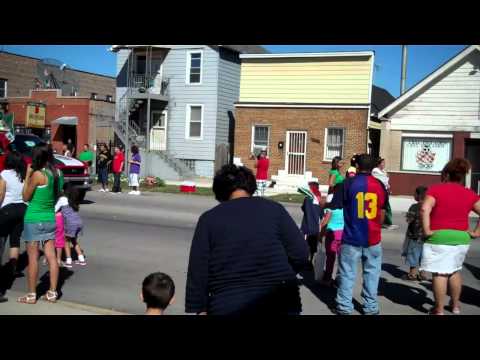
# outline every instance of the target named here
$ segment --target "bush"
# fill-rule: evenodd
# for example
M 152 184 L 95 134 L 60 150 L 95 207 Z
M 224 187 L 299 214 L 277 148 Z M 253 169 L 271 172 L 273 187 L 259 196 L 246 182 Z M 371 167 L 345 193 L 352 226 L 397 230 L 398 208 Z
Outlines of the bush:
M 164 187 L 165 185 L 165 181 L 158 177 L 148 176 L 144 178 L 142 178 L 139 180 L 140 184 L 147 187 Z

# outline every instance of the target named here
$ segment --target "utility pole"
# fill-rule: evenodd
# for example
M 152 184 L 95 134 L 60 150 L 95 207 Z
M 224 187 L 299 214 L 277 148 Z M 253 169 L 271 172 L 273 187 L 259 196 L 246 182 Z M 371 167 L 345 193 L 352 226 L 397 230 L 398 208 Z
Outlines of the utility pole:
M 401 82 L 400 95 L 401 95 L 405 92 L 406 88 L 406 84 L 407 66 L 407 47 L 406 45 L 402 45 L 402 58 L 401 77 Z

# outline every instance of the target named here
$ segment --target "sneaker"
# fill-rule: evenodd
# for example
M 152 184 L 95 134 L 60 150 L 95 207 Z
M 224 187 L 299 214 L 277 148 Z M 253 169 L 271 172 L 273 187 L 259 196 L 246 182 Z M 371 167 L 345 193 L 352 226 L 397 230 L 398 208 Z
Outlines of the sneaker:
M 104 192 L 110 192 L 109 189 L 104 189 Z
M 136 195 L 136 191 L 132 191 L 134 190 L 131 191 L 127 194 L 132 195 Z
M 399 226 L 397 225 L 386 225 L 382 226 L 383 229 L 388 230 L 395 230 L 399 228 Z
M 74 263 L 77 265 L 82 266 L 86 266 L 87 264 L 86 259 L 82 259 L 84 260 L 76 260 Z
M 136 191 L 135 190 L 134 195 L 141 195 L 141 192 L 140 191 Z
M 101 192 L 105 192 L 105 190 L 104 189 L 100 189 L 97 191 Z
M 71 262 L 64 262 L 64 264 L 63 264 L 65 268 L 71 268 L 73 267 L 73 263 Z

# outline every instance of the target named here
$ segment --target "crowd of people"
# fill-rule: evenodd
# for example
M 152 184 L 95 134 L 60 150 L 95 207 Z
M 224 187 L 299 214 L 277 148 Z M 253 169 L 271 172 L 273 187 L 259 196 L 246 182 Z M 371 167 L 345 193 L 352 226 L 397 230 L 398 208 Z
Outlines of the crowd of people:
M 362 273 L 362 285 L 363 315 L 376 315 L 381 312 L 377 296 L 382 265 L 382 229 L 393 229 L 389 182 L 384 159 L 375 159 L 367 153 L 353 156 L 346 174 L 342 174 L 342 159 L 334 157 L 329 175 L 329 194 L 325 200 L 321 196 L 318 183 L 310 183 L 308 189 L 301 189 L 306 196 L 302 208 L 304 216 L 300 230 L 282 205 L 255 195 L 260 180 L 249 168 L 226 165 L 215 175 L 212 189 L 220 204 L 202 215 L 199 219 L 192 242 L 187 277 L 185 312 L 203 315 L 300 314 L 302 309 L 299 292 L 298 276 L 316 270 L 314 265 L 319 245 L 325 248 L 325 261 L 322 262 L 320 284 L 336 289 L 335 312 L 340 315 L 353 314 L 353 291 L 356 281 L 357 267 L 360 262 Z M 480 215 L 480 197 L 463 185 L 471 165 L 464 159 L 453 159 L 442 170 L 440 184 L 417 188 L 415 192 L 416 203 L 411 206 L 406 216 L 408 227 L 403 248 L 399 250 L 409 266 L 409 274 L 403 279 L 411 281 L 427 280 L 426 274 L 431 273 L 435 304 L 428 314 L 443 315 L 447 286 L 451 300 L 448 308 L 455 314 L 460 314 L 460 298 L 462 283 L 460 272 L 472 238 L 480 237 L 480 220 L 474 230 L 469 230 L 469 215 L 472 210 Z M 266 157 L 262 153 L 256 161 L 257 175 L 260 161 Z M 336 260 L 338 264 L 337 274 L 333 274 Z
M 344 165 L 341 158 L 333 158 L 328 181 L 328 195 L 324 199 L 316 182 L 301 191 L 306 195 L 302 208 L 304 215 L 300 229 L 282 205 L 258 195 L 259 185 L 263 195 L 269 164 L 266 152 L 261 152 L 255 162 L 257 176 L 244 166 L 224 165 L 214 177 L 213 191 L 219 204 L 200 216 L 194 234 L 190 251 L 186 284 L 185 312 L 203 315 L 301 314 L 302 310 L 299 278 L 308 273 L 320 271 L 319 284 L 336 290 L 335 312 L 340 315 L 353 314 L 353 295 L 359 263 L 362 270 L 362 286 L 363 314 L 376 316 L 381 311 L 377 296 L 382 265 L 382 229 L 392 229 L 389 182 L 384 159 L 375 159 L 367 154 L 354 154 L 346 173 L 342 171 Z M 18 261 L 22 240 L 28 257 L 27 278 L 27 293 L 16 300 L 21 303 L 34 304 L 38 301 L 37 290 L 40 254 L 45 255 L 44 264 L 48 266 L 49 288 L 42 299 L 55 303 L 59 297 L 58 284 L 60 267 L 87 266 L 86 256 L 78 241 L 84 226 L 80 213 L 79 197 L 76 189 L 64 183 L 62 172 L 55 168 L 52 147 L 41 143 L 32 150 L 32 165 L 26 166 L 21 155 L 13 150 L 7 155 L 6 168 L 0 175 L 0 260 L 8 238 L 9 242 L 9 262 L 2 267 L 2 278 L 18 276 Z M 465 159 L 454 159 L 445 166 L 441 174 L 442 182 L 428 187 L 418 187 L 414 194 L 416 202 L 406 214 L 407 230 L 401 253 L 409 268 L 405 281 L 426 281 L 430 272 L 435 302 L 430 314 L 443 316 L 447 287 L 451 299 L 449 306 L 451 313 L 459 314 L 462 280 L 460 272 L 472 238 L 480 237 L 480 221 L 474 230 L 469 230 L 469 212 L 480 214 L 480 197 L 463 185 L 471 166 Z M 171 277 L 163 273 L 152 273 L 142 283 L 141 298 L 149 315 L 161 315 L 174 300 L 175 286 Z M 106 191 L 108 168 L 111 164 L 114 175 L 113 192 L 119 192 L 125 157 L 121 148 L 117 146 L 113 158 L 103 143 L 99 149 L 97 169 L 102 189 Z M 141 159 L 138 148 L 132 145 L 129 166 L 131 194 L 138 194 Z M 93 161 L 89 154 L 80 154 L 84 162 Z M 316 261 L 324 255 L 321 268 L 316 270 Z M 0 283 L 0 302 L 4 297 L 5 287 Z M 83 153 L 90 151 L 85 145 Z
M 43 297 L 46 301 L 56 302 L 59 296 L 57 289 L 60 267 L 72 268 L 73 264 L 71 247 L 74 247 L 77 257 L 75 264 L 82 266 L 86 265 L 85 256 L 78 243 L 78 237 L 82 231 L 83 225 L 79 213 L 79 201 L 78 192 L 75 188 L 64 183 L 62 172 L 55 167 L 53 150 L 51 146 L 46 144 L 39 144 L 32 149 L 32 163 L 27 166 L 21 154 L 12 149 L 7 155 L 6 168 L 0 175 L 0 261 L 3 257 L 3 251 L 8 238 L 10 250 L 8 263 L 1 267 L 0 286 L 0 301 L 5 301 L 4 295 L 8 284 L 19 275 L 19 252 L 23 241 L 28 259 L 27 274 L 27 294 L 18 298 L 18 302 L 29 304 L 34 304 L 38 301 L 37 288 L 39 268 L 39 258 L 42 252 L 45 258 L 45 265 L 48 265 L 49 289 Z

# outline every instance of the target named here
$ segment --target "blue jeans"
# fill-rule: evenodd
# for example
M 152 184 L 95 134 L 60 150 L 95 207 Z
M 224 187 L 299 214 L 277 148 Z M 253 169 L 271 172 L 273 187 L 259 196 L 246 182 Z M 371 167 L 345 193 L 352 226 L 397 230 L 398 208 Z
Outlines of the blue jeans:
M 361 260 L 363 273 L 363 286 L 362 290 L 363 310 L 364 314 L 375 314 L 379 312 L 379 308 L 377 298 L 377 294 L 382 262 L 382 249 L 380 244 L 369 247 L 358 247 L 346 244 L 342 244 L 339 257 L 339 281 L 336 299 L 337 307 L 337 312 L 341 314 L 351 314 L 354 309 L 352 300 L 358 262 Z
M 408 244 L 406 257 L 406 261 L 409 266 L 409 267 L 413 267 L 418 268 L 420 265 L 422 255 L 423 251 L 423 242 L 421 241 L 412 240 L 410 239 Z
M 103 186 L 104 188 L 107 184 L 108 180 L 108 169 L 106 168 L 98 168 L 98 180 Z

